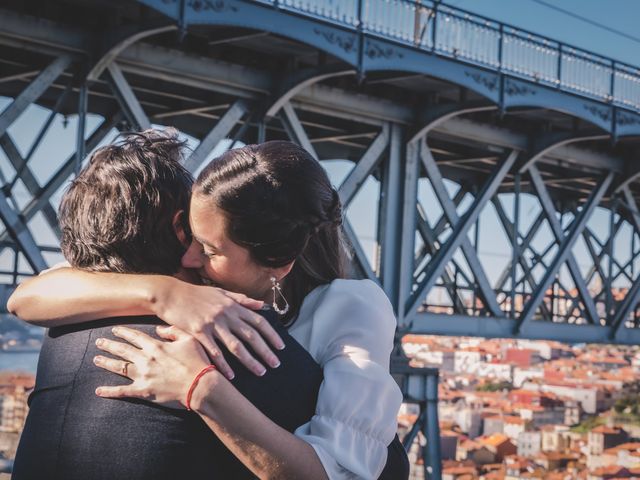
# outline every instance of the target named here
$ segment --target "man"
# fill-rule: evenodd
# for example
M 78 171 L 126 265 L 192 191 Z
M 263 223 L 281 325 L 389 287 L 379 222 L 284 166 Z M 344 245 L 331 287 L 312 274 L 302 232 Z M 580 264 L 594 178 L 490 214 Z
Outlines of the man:
M 233 456 L 194 413 L 133 400 L 109 400 L 94 395 L 99 385 L 126 384 L 129 380 L 96 367 L 91 360 L 100 352 L 94 344 L 98 337 L 112 338 L 111 329 L 115 324 L 127 324 L 155 336 L 155 326 L 163 322 L 154 317 L 119 317 L 54 328 L 47 332 L 39 360 L 35 389 L 29 399 L 30 409 L 15 460 L 13 478 L 17 480 L 34 479 L 174 479 L 253 478 L 249 471 Z M 164 132 L 150 130 L 125 136 L 120 142 L 99 149 L 65 194 L 60 211 L 63 253 L 72 266 L 94 271 L 170 274 L 185 279 L 188 274 L 180 269 L 180 261 L 187 235 L 186 215 L 179 214 L 188 210 L 192 178 L 180 164 L 184 144 L 172 129 Z M 287 347 L 278 354 L 281 366 L 258 378 L 227 354 L 227 360 L 236 374 L 233 384 L 272 420 L 290 431 L 307 422 L 314 413 L 322 372 L 309 354 L 268 316 Z

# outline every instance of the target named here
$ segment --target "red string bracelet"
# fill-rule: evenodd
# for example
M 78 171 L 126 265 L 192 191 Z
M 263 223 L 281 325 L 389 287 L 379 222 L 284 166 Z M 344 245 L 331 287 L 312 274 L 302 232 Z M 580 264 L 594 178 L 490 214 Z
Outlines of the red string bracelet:
M 192 410 L 190 405 L 193 392 L 199 381 L 201 377 L 209 371 L 217 369 L 214 365 L 208 365 L 201 370 L 195 377 L 188 391 L 186 399 L 186 408 L 189 412 Z

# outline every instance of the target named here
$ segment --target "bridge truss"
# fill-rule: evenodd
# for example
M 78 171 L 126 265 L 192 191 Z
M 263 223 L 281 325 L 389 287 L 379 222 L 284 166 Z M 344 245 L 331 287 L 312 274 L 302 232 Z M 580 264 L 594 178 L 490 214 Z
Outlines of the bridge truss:
M 45 1 L 8 0 L 0 12 L 0 95 L 11 99 L 0 115 L 0 145 L 5 157 L 0 194 L 1 246 L 7 265 L 3 272 L 5 297 L 20 278 L 46 268 L 58 245 L 42 245 L 36 219 L 59 238 L 54 196 L 78 169 L 83 159 L 114 130 L 146 129 L 153 124 L 172 125 L 200 140 L 185 164 L 193 172 L 207 160 L 212 149 L 225 138 L 248 143 L 287 138 L 299 143 L 321 161 L 341 160 L 353 165 L 337 187 L 346 210 L 345 231 L 351 243 L 354 274 L 377 282 L 386 291 L 398 315 L 399 337 L 406 333 L 522 338 L 629 344 L 639 343 L 640 243 L 638 140 L 640 133 L 640 73 L 638 69 L 437 3 L 393 0 L 218 1 L 202 0 L 66 0 L 53 7 Z M 76 152 L 64 159 L 50 153 L 56 169 L 42 182 L 28 164 L 57 116 L 77 116 Z M 407 397 L 431 406 L 429 416 L 434 420 L 437 371 L 409 369 L 398 350 L 392 364 Z M 10 128 L 33 103 L 51 111 L 45 124 L 34 128 L 29 150 L 19 149 Z M 370 215 L 375 228 L 368 251 L 358 215 Z M 486 239 L 499 250 L 500 268 L 480 242 Z M 87 115 L 99 115 L 102 122 L 93 132 L 87 132 Z M 431 421 L 428 438 L 437 438 L 437 421 Z M 436 442 L 430 442 L 430 459 L 439 458 Z M 28 193 L 26 202 L 14 198 L 17 188 Z M 367 188 L 366 205 L 354 208 Z M 432 475 L 439 476 L 438 461 L 432 461 Z

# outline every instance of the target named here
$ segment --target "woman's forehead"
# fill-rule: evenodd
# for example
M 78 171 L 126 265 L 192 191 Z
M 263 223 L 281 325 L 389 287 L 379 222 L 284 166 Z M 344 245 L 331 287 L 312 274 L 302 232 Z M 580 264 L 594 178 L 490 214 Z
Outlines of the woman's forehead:
M 190 213 L 190 220 L 191 228 L 195 235 L 205 240 L 207 239 L 220 241 L 225 235 L 225 217 L 223 213 L 209 201 L 203 198 L 199 195 L 193 195 L 191 200 Z

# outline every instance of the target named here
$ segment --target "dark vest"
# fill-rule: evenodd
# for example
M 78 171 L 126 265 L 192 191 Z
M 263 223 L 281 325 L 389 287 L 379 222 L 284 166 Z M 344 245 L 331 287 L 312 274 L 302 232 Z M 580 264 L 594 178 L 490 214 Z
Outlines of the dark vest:
M 172 480 L 177 478 L 200 479 L 250 479 L 255 478 L 219 440 L 196 414 L 182 410 L 172 409 L 136 399 L 106 399 L 94 395 L 98 385 L 125 385 L 131 381 L 93 365 L 93 356 L 104 353 L 95 347 L 95 339 L 102 337 L 116 339 L 110 331 L 113 325 L 126 325 L 143 331 L 155 337 L 155 326 L 163 323 L 155 317 L 122 317 L 101 320 L 84 324 L 50 329 L 46 334 L 39 360 L 35 388 L 29 399 L 30 408 L 16 456 L 12 480 L 44 479 L 81 480 L 106 479 Z M 322 381 L 322 370 L 305 349 L 278 324 L 272 312 L 262 312 L 273 325 L 286 344 L 286 348 L 276 353 L 282 364 L 276 369 L 268 368 L 264 377 L 257 377 L 245 368 L 230 354 L 225 355 L 236 376 L 232 382 L 236 388 L 270 419 L 290 432 L 310 420 L 314 413 L 319 388 Z M 400 479 L 408 477 L 408 461 L 396 438 L 389 448 L 389 458 L 382 479 Z

